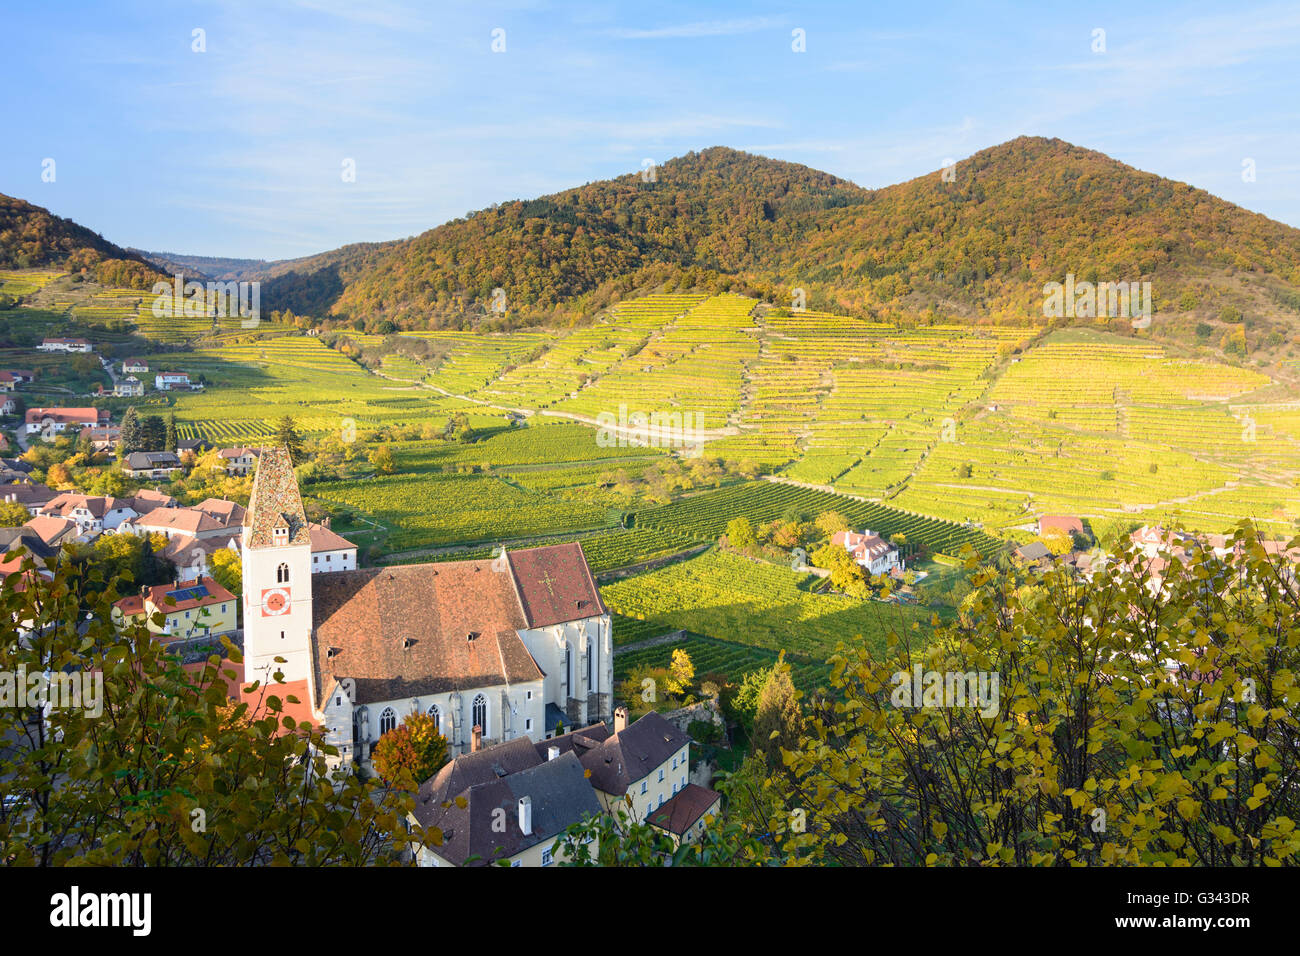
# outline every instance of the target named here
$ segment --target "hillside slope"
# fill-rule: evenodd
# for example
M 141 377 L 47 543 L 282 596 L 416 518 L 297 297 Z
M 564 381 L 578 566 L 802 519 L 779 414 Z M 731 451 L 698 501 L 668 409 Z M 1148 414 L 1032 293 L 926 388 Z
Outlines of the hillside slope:
M 805 288 L 811 306 L 848 308 L 863 315 L 936 308 L 946 314 L 1041 315 L 1042 285 L 1070 274 L 1094 281 L 1151 281 L 1162 323 L 1182 315 L 1185 335 L 1208 318 L 1230 325 L 1246 320 L 1254 346 L 1293 324 L 1300 309 L 1300 231 L 1181 184 L 1058 140 L 1023 137 L 961 160 L 950 183 L 937 172 L 873 192 L 811 169 L 718 147 L 671 160 L 658 169 L 654 183 L 633 174 L 533 200 L 506 203 L 400 242 L 349 247 L 269 269 L 268 300 L 319 315 L 387 318 L 402 324 L 424 324 L 432 314 L 462 309 L 485 311 L 494 287 L 505 289 L 511 310 L 588 315 L 622 293 L 672 279 L 679 285 L 729 275 L 783 299 L 794 287 Z
M 106 285 L 144 290 L 163 277 L 155 267 L 140 256 L 115 245 L 96 233 L 68 219 L 54 215 L 47 210 L 23 200 L 0 194 L 0 269 L 22 269 L 55 267 L 74 272 L 85 270 Z

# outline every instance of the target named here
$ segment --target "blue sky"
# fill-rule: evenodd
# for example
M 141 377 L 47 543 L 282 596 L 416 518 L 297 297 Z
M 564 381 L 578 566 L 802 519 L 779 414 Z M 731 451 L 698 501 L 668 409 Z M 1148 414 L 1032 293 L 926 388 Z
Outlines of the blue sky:
M 1058 136 L 1300 227 L 1300 7 L 1293 3 L 943 4 L 771 3 L 400 3 L 393 0 L 327 0 L 103 4 L 49 1 L 6 5 L 0 76 L 7 142 L 0 154 L 0 189 L 75 219 L 120 244 L 194 254 L 265 258 L 306 255 L 347 243 L 405 237 L 495 201 L 534 196 L 631 171 L 694 149 L 724 144 L 820 168 L 872 188 L 902 181 L 1021 134 Z M 55 159 L 55 182 L 41 181 L 45 158 Z M 205 31 L 206 52 L 193 52 L 193 30 Z M 805 31 L 806 52 L 791 50 L 795 29 Z M 496 29 L 505 30 L 505 52 L 491 51 Z M 345 159 L 355 160 L 355 182 L 342 181 Z M 1105 30 L 1105 52 L 1093 52 L 1096 29 Z M 1244 160 L 1254 160 L 1255 181 L 1243 181 Z

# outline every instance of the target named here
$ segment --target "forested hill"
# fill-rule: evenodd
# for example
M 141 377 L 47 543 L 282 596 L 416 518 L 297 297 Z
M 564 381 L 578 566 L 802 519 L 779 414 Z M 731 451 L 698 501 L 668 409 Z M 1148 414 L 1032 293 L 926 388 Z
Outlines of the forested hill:
M 1300 323 L 1300 231 L 1178 183 L 1055 139 L 1022 137 L 958 161 L 949 177 L 936 172 L 872 191 L 807 167 L 717 147 L 670 160 L 648 175 L 636 172 L 532 200 L 506 202 L 404 240 L 350 245 L 306 258 L 270 263 L 171 256 L 165 262 L 262 282 L 262 306 L 306 315 L 417 328 L 503 320 L 488 313 L 494 288 L 505 290 L 508 325 L 518 319 L 569 322 L 626 295 L 660 288 L 737 289 L 779 302 L 801 287 L 810 306 L 887 318 L 909 314 L 1022 319 L 1041 314 L 1044 282 L 1065 280 L 1151 282 L 1159 334 L 1185 336 L 1245 335 L 1241 350 L 1283 346 Z M 0 268 L 59 262 L 141 270 L 139 257 L 37 207 L 7 197 L 0 208 Z
M 1152 281 L 1158 311 L 1172 321 L 1257 318 L 1261 336 L 1280 323 L 1289 327 L 1300 309 L 1300 231 L 1178 183 L 1057 140 L 1024 137 L 961 159 L 947 179 L 939 171 L 873 192 L 809 168 L 717 147 L 671 160 L 656 170 L 653 182 L 635 173 L 529 201 L 508 202 L 401 242 L 356 246 L 272 267 L 268 301 L 318 315 L 389 318 L 405 326 L 464 309 L 485 310 L 493 288 L 505 289 L 511 310 L 588 315 L 616 295 L 660 281 L 717 286 L 719 277 L 733 277 L 782 298 L 795 286 L 807 290 L 809 305 L 876 313 L 936 308 L 944 314 L 1025 316 L 1041 309 L 1042 285 L 1070 274 L 1094 281 Z
M 117 246 L 83 226 L 23 200 L 0 194 L 0 269 L 56 268 L 74 272 L 85 270 L 107 286 L 146 289 L 163 277 L 155 267 L 136 254 Z
M 668 161 L 648 175 L 634 173 L 533 200 L 506 202 L 399 243 L 349 247 L 308 260 L 269 283 L 268 300 L 302 311 L 313 306 L 309 269 L 319 268 L 323 287 L 337 283 L 341 288 L 331 310 L 340 314 L 417 320 L 434 313 L 486 306 L 495 287 L 505 289 L 511 307 L 543 312 L 586 312 L 643 278 L 650 284 L 675 270 L 693 270 L 691 282 L 707 271 L 740 276 L 768 249 L 802 245 L 827 211 L 864 202 L 869 192 L 829 174 L 724 148 L 714 148 Z M 296 298 L 286 299 L 283 289 L 294 282 Z
M 905 300 L 916 306 L 934 300 L 986 312 L 1031 310 L 1041 305 L 1043 283 L 1063 280 L 1067 272 L 1090 281 L 1153 280 L 1155 298 L 1174 308 L 1191 286 L 1205 283 L 1236 287 L 1238 296 L 1261 295 L 1261 309 L 1278 289 L 1300 289 L 1300 231 L 1212 196 L 1205 191 L 1129 167 L 1101 153 L 1056 140 L 1023 137 L 983 151 L 957 163 L 949 182 L 938 172 L 873 192 L 862 204 L 830 213 L 809 242 L 797 248 L 768 250 L 755 265 L 785 278 L 805 274 L 836 293 L 841 305 Z

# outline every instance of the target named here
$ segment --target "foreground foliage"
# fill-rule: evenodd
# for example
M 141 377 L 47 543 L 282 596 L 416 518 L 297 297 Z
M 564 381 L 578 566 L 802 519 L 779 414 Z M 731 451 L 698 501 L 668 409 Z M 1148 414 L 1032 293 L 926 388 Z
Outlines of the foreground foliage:
M 5 706 L 0 712 L 4 747 L 0 757 L 0 857 L 7 865 L 379 865 L 400 862 L 407 839 L 405 820 L 413 802 L 408 794 L 326 769 L 322 736 L 284 713 L 294 701 L 273 684 L 262 686 L 251 703 L 230 701 L 227 681 L 235 679 L 238 650 L 228 646 L 229 662 L 215 658 L 186 670 L 139 626 L 118 635 L 110 624 L 109 607 L 118 590 L 75 565 L 66 565 L 47 582 L 33 570 L 8 576 L 0 590 L 0 615 L 22 627 L 0 646 L 0 671 L 7 675 L 64 674 L 75 677 L 99 671 L 103 682 L 98 706 L 59 707 Z

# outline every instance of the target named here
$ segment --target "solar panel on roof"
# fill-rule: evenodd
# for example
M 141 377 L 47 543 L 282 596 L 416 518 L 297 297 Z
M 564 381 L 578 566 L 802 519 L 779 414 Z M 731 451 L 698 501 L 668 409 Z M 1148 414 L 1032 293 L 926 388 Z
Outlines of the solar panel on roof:
M 201 599 L 210 595 L 205 585 L 198 585 L 171 592 L 172 598 L 178 603 L 185 601 Z

